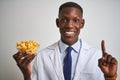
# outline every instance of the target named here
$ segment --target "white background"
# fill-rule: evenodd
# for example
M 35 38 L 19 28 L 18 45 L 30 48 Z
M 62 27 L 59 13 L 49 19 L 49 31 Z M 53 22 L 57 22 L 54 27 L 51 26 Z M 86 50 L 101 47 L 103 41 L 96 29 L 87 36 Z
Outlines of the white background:
M 58 9 L 60 5 L 69 0 L 59 0 L 61 1 L 55 0 L 0 0 L 0 80 L 23 80 L 23 77 L 20 71 L 12 57 L 12 55 L 16 53 L 17 52 L 16 47 L 16 42 L 18 41 L 31 39 L 36 41 L 41 44 L 40 45 L 40 49 L 41 49 L 59 40 L 60 39 L 59 35 L 60 36 L 58 28 L 56 26 L 55 19 L 56 19 L 58 15 Z M 100 48 L 100 44 L 102 39 L 104 39 L 106 44 L 106 50 L 115 57 L 118 61 L 118 63 L 120 62 L 120 58 L 119 53 L 120 55 L 120 21 L 120 0 L 76 0 L 75 2 L 79 3 L 82 7 L 83 7 L 84 11 L 85 26 L 80 35 L 80 37 L 87 41 L 90 44 L 95 46 L 96 47 Z M 120 74 L 120 70 L 118 67 L 118 74 Z M 120 80 L 120 76 L 119 79 Z

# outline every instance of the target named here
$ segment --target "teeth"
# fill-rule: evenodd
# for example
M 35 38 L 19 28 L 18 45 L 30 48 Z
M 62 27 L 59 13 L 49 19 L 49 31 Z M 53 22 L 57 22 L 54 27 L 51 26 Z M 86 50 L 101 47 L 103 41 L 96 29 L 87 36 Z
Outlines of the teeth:
M 66 32 L 66 34 L 74 34 L 74 32 Z

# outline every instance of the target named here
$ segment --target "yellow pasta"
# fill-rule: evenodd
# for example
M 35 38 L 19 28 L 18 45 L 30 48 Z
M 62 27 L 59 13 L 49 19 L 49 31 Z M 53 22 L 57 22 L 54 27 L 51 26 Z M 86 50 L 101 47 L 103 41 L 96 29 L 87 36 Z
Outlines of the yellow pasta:
M 16 42 L 16 46 L 18 50 L 19 51 L 23 53 L 30 54 L 34 54 L 38 48 L 39 46 L 40 45 L 36 42 L 32 40 L 25 40 L 27 41 Z

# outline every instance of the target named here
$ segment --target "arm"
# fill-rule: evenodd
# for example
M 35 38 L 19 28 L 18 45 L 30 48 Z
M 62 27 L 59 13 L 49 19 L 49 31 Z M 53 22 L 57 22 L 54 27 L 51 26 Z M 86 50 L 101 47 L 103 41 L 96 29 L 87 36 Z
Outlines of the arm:
M 100 68 L 104 74 L 105 80 L 116 80 L 117 76 L 117 69 L 118 63 L 116 59 L 111 55 L 106 52 L 105 50 L 104 41 L 101 42 L 102 54 L 102 58 L 99 59 L 99 64 L 98 64 Z
M 18 52 L 19 53 L 14 54 L 13 57 L 15 60 L 17 64 L 17 65 L 20 69 L 23 75 L 24 79 L 25 80 L 31 80 L 31 77 L 30 79 L 31 75 L 31 69 L 30 64 L 33 59 L 34 59 L 35 55 L 36 54 L 30 55 L 31 54 L 26 54 Z

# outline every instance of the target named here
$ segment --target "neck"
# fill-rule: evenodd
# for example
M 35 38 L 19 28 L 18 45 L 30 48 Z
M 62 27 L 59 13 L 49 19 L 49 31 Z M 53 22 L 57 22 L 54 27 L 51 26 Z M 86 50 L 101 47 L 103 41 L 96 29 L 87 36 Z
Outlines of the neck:
M 74 44 L 79 40 L 77 39 L 73 41 L 68 41 L 70 42 L 66 41 L 65 41 L 61 39 L 63 43 L 64 43 L 69 46 L 70 46 Z

